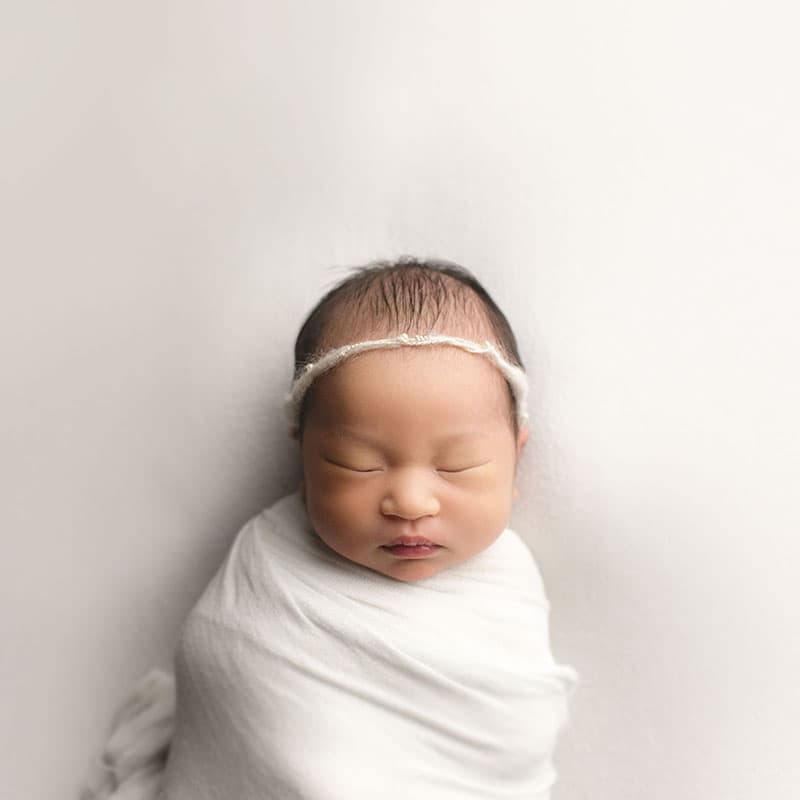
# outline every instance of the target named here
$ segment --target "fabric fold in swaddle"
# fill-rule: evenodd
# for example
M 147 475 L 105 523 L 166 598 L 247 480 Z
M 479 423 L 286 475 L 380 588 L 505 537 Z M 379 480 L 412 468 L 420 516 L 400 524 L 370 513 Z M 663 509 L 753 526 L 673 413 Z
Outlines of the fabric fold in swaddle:
M 559 731 L 567 721 L 568 697 L 579 677 L 571 667 L 555 663 L 549 650 L 548 605 L 536 563 L 523 541 L 508 527 L 488 549 L 421 582 L 401 582 L 349 561 L 328 548 L 311 528 L 301 496 L 294 492 L 249 521 L 238 534 L 224 562 L 183 624 L 175 658 L 177 705 L 174 732 L 158 798 L 162 800 L 356 800 L 379 797 L 383 800 L 531 800 L 546 798 L 555 779 L 552 756 Z
M 79 800 L 156 800 L 172 734 L 175 714 L 175 683 L 172 675 L 157 668 L 150 671 L 138 684 L 113 715 L 110 736 L 99 758 L 92 763 Z

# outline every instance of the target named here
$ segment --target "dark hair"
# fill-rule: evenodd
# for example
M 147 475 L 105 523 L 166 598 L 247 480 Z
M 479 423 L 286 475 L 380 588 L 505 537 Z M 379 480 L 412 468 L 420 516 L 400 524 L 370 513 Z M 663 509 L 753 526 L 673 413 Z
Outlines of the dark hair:
M 327 347 L 325 340 L 341 319 L 337 312 L 346 307 L 349 322 L 357 318 L 359 328 L 380 327 L 384 333 L 387 325 L 398 332 L 412 332 L 421 326 L 430 331 L 435 329 L 438 321 L 456 311 L 472 323 L 476 331 L 484 329 L 487 321 L 495 336 L 497 343 L 511 362 L 523 367 L 514 334 L 506 317 L 480 282 L 465 268 L 457 264 L 439 259 L 421 260 L 411 256 L 403 256 L 393 261 L 374 261 L 364 266 L 352 268 L 351 275 L 341 280 L 321 298 L 302 324 L 295 343 L 295 378 L 300 375 L 306 363 L 311 361 Z M 301 431 L 303 412 L 301 407 L 300 421 Z

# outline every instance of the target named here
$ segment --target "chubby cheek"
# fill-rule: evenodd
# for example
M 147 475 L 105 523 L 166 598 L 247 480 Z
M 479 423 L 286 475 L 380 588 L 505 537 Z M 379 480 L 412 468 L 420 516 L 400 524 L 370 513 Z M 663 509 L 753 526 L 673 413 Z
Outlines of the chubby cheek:
M 496 538 L 506 526 L 510 512 L 510 495 L 507 501 L 504 492 L 498 492 L 491 495 L 480 495 L 472 497 L 469 501 L 458 504 L 452 508 L 450 517 L 454 522 L 459 534 L 459 544 L 471 550 L 475 548 L 482 549 L 488 544 L 487 540 Z
M 310 520 L 316 532 L 329 544 L 338 544 L 345 547 L 355 546 L 362 540 L 365 529 L 370 527 L 368 518 L 371 505 L 363 490 L 351 481 L 339 480 L 312 472 L 306 474 L 306 504 Z
M 448 514 L 462 532 L 464 539 L 479 545 L 493 535 L 499 535 L 508 523 L 511 511 L 513 498 L 513 467 L 503 464 L 497 464 L 491 472 L 460 481 L 458 485 L 452 487 L 453 491 L 448 498 Z

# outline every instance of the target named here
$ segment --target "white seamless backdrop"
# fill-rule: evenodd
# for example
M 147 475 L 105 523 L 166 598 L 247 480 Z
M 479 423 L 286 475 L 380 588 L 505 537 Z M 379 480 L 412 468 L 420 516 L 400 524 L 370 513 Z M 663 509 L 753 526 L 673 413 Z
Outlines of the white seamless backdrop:
M 105 739 L 112 709 L 151 666 L 169 667 L 177 629 L 245 520 L 296 485 L 299 466 L 278 410 L 291 373 L 293 338 L 310 305 L 352 265 L 404 253 L 449 258 L 472 269 L 504 308 L 517 332 L 532 382 L 532 430 L 514 522 L 538 558 L 550 596 L 553 652 L 584 678 L 557 753 L 556 800 L 790 799 L 800 783 L 796 743 L 800 712 L 797 571 L 798 375 L 798 14 L 790 2 L 490 2 L 429 0 L 48 2 L 11 0 L 0 10 L 0 80 L 3 92 L 0 156 L 3 541 L 0 755 L 4 797 L 26 800 L 75 798 L 88 763 Z

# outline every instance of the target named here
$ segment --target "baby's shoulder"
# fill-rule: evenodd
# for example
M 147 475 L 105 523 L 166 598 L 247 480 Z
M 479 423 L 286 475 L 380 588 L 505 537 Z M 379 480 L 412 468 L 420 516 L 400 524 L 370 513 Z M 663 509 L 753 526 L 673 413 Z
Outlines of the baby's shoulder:
M 262 549 L 271 545 L 278 545 L 281 539 L 290 540 L 297 537 L 297 532 L 306 529 L 306 521 L 304 502 L 297 491 L 280 498 L 247 520 L 237 534 L 232 544 L 231 550 L 248 550 L 254 547 Z
M 529 587 L 546 602 L 546 595 L 544 583 L 538 563 L 530 547 L 516 531 L 508 526 L 503 532 L 497 541 L 498 553 L 503 560 L 511 574 Z
M 211 583 L 219 582 L 238 571 L 257 572 L 265 567 L 291 543 L 302 523 L 303 504 L 296 492 L 280 498 L 271 505 L 247 519 L 233 538 L 223 560 L 219 566 Z

